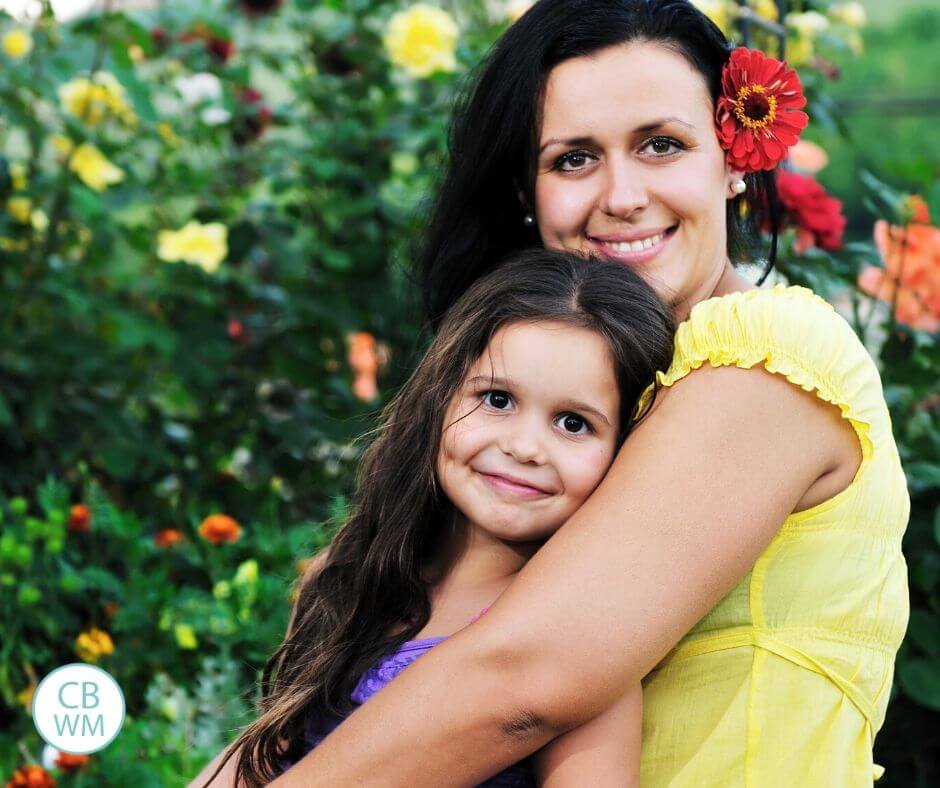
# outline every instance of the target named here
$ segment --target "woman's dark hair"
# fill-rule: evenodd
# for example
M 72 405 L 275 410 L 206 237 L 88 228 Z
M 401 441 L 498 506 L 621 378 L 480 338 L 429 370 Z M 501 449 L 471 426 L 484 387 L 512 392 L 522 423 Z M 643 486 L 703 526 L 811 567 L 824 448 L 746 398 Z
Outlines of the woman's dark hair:
M 278 758 L 298 759 L 302 754 L 306 714 L 346 714 L 351 708 L 350 696 L 363 673 L 425 626 L 432 611 L 424 572 L 441 540 L 454 536 L 454 508 L 437 483 L 436 464 L 447 406 L 499 328 L 520 322 L 555 321 L 595 331 L 605 339 L 612 360 L 620 398 L 618 447 L 641 414 L 638 401 L 659 370 L 670 365 L 675 327 L 672 311 L 639 276 L 619 263 L 536 247 L 515 255 L 472 284 L 453 305 L 416 370 L 383 410 L 375 439 L 364 452 L 356 474 L 355 508 L 330 545 L 321 567 L 304 577 L 285 639 L 263 668 L 259 717 L 240 734 L 225 760 L 238 751 L 236 784 L 265 785 L 279 773 Z
M 533 206 L 541 103 L 550 70 L 563 61 L 631 41 L 653 41 L 671 48 L 686 58 L 704 78 L 714 103 L 721 93 L 721 72 L 733 49 L 719 28 L 687 0 L 539 0 L 501 36 L 479 67 L 469 87 L 454 109 L 449 130 L 449 162 L 417 254 L 416 273 L 430 327 L 434 330 L 448 308 L 471 283 L 512 251 L 540 243 L 537 228 L 524 225 L 525 208 L 517 196 L 521 190 L 529 207 Z M 728 253 L 733 262 L 743 262 L 754 251 L 761 225 L 770 228 L 772 240 L 764 281 L 776 257 L 778 211 L 772 171 L 746 176 L 749 211 L 743 212 L 741 195 L 727 203 Z

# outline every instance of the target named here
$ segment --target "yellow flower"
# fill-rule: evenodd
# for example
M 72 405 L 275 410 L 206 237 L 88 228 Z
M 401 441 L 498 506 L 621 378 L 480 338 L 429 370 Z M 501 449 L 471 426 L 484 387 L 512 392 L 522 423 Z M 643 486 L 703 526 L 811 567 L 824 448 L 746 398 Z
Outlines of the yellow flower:
M 27 711 L 31 710 L 33 696 L 37 685 L 35 681 L 31 681 L 29 685 L 17 694 L 17 700 Z
M 49 225 L 49 220 L 47 214 L 40 209 L 32 210 L 30 217 L 30 222 L 34 230 L 41 234 L 45 232 Z
M 233 580 L 235 585 L 252 585 L 257 583 L 258 579 L 258 562 L 254 559 L 249 559 L 239 565 Z
M 426 77 L 437 71 L 455 71 L 457 66 L 455 54 L 458 32 L 456 22 L 446 11 L 423 3 L 418 3 L 392 16 L 385 37 L 385 45 L 391 61 L 415 77 Z
M 127 53 L 130 60 L 135 63 L 138 63 L 145 59 L 145 52 L 138 44 L 133 44 L 128 47 Z
M 176 147 L 180 145 L 181 141 L 174 131 L 170 123 L 164 122 L 157 123 L 157 129 L 158 133 L 165 143 L 171 147 Z
M 32 201 L 26 197 L 13 197 L 7 201 L 7 211 L 14 220 L 21 224 L 29 224 L 32 208 Z
M 812 59 L 815 53 L 815 49 L 812 37 L 800 35 L 793 39 L 788 40 L 786 53 L 788 62 L 792 66 L 800 66 L 809 63 Z
M 6 33 L 2 39 L 2 47 L 7 56 L 11 58 L 18 59 L 26 56 L 33 49 L 33 40 L 29 33 L 21 29 L 15 29 Z
M 124 171 L 111 162 L 94 146 L 88 143 L 82 143 L 71 155 L 69 167 L 87 186 L 99 192 L 103 191 L 110 185 L 122 181 L 124 177 Z
M 113 116 L 129 125 L 136 125 L 137 117 L 127 99 L 123 85 L 109 72 L 98 71 L 91 79 L 82 77 L 60 86 L 58 93 L 65 111 L 91 126 L 97 125 L 106 118 Z
M 749 0 L 749 5 L 753 10 L 757 16 L 770 21 L 777 21 L 779 18 L 779 12 L 775 0 Z
M 25 239 L 14 239 L 4 236 L 0 238 L 0 250 L 18 252 L 26 251 L 29 247 L 28 241 Z
M 194 631 L 191 626 L 184 624 L 176 624 L 174 628 L 174 632 L 177 643 L 181 649 L 193 650 L 197 648 L 198 642 Z
M 95 627 L 91 628 L 79 634 L 75 643 L 76 654 L 85 662 L 95 663 L 103 656 L 110 655 L 114 650 L 114 645 L 109 633 Z
M 733 10 L 730 6 L 727 0 L 692 0 L 692 4 L 710 19 L 727 35 L 730 29 Z
M 164 261 L 171 262 L 185 261 L 202 267 L 206 272 L 213 273 L 228 254 L 227 239 L 227 227 L 221 223 L 201 224 L 195 221 L 191 221 L 178 231 L 163 230 L 159 232 L 157 256 Z
M 835 21 L 840 22 L 854 29 L 862 28 L 866 23 L 867 17 L 866 10 L 862 4 L 858 2 L 847 2 L 843 3 L 837 3 L 829 7 L 828 12 L 830 18 Z
M 15 191 L 19 191 L 25 189 L 28 184 L 28 169 L 25 164 L 18 162 L 9 163 L 9 172 L 12 186 Z

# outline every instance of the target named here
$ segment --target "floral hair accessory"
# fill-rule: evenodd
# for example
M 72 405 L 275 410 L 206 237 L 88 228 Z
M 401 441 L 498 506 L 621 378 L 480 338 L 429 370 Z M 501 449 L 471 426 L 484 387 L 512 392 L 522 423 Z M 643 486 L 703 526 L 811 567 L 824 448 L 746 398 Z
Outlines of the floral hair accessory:
M 787 154 L 787 149 L 798 141 L 800 132 L 808 123 L 808 115 L 799 109 L 806 104 L 799 75 L 784 62 L 768 57 L 758 50 L 737 47 L 732 53 L 722 72 L 722 94 L 717 101 L 716 120 L 718 138 L 732 168 L 746 172 L 772 170 Z

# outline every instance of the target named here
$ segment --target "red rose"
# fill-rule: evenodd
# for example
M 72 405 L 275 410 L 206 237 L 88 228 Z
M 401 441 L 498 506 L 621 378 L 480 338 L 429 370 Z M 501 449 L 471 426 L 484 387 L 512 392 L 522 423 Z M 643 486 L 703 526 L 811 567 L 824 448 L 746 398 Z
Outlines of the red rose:
M 827 250 L 834 251 L 842 248 L 846 219 L 842 211 L 842 202 L 828 194 L 822 186 L 811 176 L 799 174 L 780 168 L 775 175 L 779 196 L 784 208 L 788 222 L 797 227 L 797 241 L 795 247 L 797 252 L 802 252 L 814 245 Z

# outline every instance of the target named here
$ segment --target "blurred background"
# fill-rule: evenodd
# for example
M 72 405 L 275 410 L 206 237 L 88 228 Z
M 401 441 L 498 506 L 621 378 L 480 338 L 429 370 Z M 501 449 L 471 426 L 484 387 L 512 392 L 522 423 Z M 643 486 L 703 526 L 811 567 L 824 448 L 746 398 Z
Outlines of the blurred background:
M 284 636 L 294 579 L 343 518 L 362 441 L 382 404 L 408 374 L 426 339 L 408 269 L 430 195 L 443 168 L 448 108 L 486 50 L 529 4 L 507 0 L 395 0 L 0 1 L 0 727 L 0 780 L 11 786 L 182 786 L 251 719 L 261 665 Z M 805 284 L 834 303 L 860 334 L 879 364 L 913 501 L 905 549 L 911 571 L 912 621 L 899 660 L 887 721 L 875 744 L 876 761 L 888 769 L 879 786 L 940 785 L 940 377 L 940 6 L 933 0 L 776 2 L 772 0 L 695 0 L 734 40 L 784 55 L 799 69 L 810 103 L 811 127 L 778 178 L 788 217 L 775 281 Z M 98 664 L 117 678 L 128 702 L 124 730 L 108 748 L 91 756 L 68 756 L 43 746 L 29 717 L 36 682 L 54 668 L 78 659 Z

